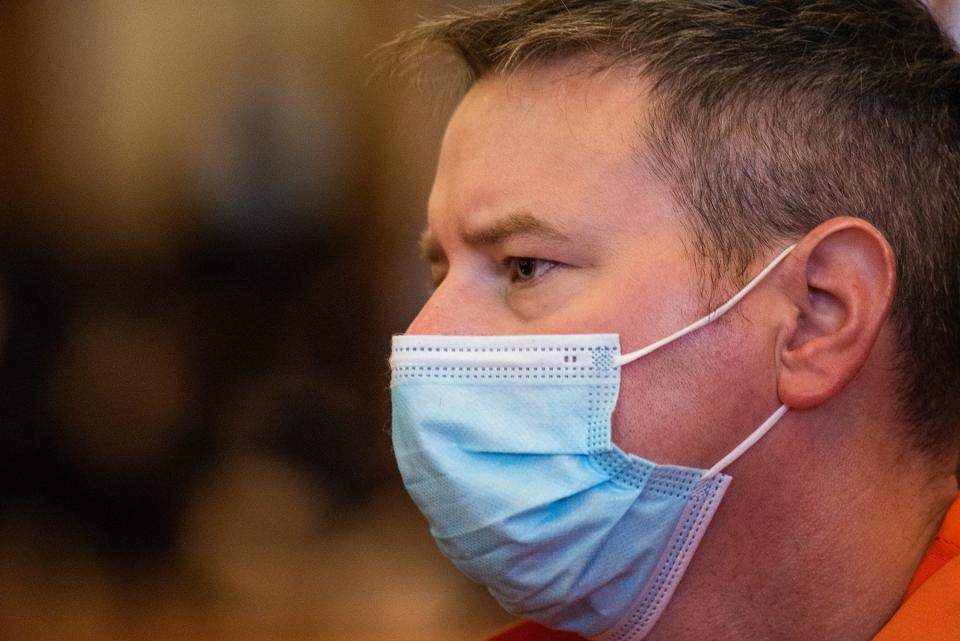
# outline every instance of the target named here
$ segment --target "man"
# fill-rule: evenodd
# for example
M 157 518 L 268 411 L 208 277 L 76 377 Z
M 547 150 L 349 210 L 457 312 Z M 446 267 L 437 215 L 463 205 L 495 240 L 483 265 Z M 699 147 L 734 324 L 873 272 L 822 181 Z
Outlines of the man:
M 497 639 L 845 640 L 960 639 L 960 503 L 956 499 L 960 432 L 960 60 L 921 4 L 907 0 L 752 2 L 730 0 L 536 0 L 467 12 L 423 24 L 392 44 L 412 61 L 436 44 L 456 53 L 470 81 L 444 136 L 423 242 L 437 289 L 393 350 L 394 441 L 404 482 L 430 522 L 441 549 L 514 613 L 530 620 Z

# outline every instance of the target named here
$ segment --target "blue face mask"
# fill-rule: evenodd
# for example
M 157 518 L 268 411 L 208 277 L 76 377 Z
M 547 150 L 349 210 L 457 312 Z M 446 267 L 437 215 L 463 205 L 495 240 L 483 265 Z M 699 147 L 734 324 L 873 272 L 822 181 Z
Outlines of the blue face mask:
M 405 486 L 428 521 L 440 549 L 467 576 L 485 586 L 508 612 L 553 628 L 611 641 L 642 639 L 655 624 L 672 595 L 732 479 L 720 472 L 763 436 L 788 410 L 782 405 L 747 440 L 709 470 L 657 464 L 621 450 L 611 440 L 611 414 L 618 397 L 621 367 L 715 320 L 730 309 L 791 252 L 789 247 L 732 299 L 705 318 L 642 350 L 621 356 L 618 335 L 496 336 L 394 336 L 392 355 L 393 444 Z

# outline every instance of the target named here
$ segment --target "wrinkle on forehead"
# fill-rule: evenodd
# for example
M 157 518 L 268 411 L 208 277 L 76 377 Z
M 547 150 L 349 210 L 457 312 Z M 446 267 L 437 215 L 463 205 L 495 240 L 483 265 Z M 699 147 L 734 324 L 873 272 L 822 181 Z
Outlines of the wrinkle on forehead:
M 635 148 L 642 140 L 640 128 L 648 121 L 647 112 L 651 83 L 634 68 L 619 66 L 601 66 L 596 62 L 582 57 L 563 59 L 535 65 L 504 73 L 490 74 L 477 81 L 461 100 L 457 112 L 472 102 L 507 101 L 519 106 L 521 110 L 536 116 L 538 106 L 545 99 L 562 107 L 555 115 L 564 118 L 564 127 L 571 136 L 571 141 L 591 146 L 594 153 L 611 153 L 611 145 L 590 145 L 591 141 L 609 142 L 611 132 L 603 121 L 594 123 L 588 130 L 583 128 L 585 114 L 609 108 L 617 113 L 628 112 L 633 113 L 634 130 L 622 133 L 629 138 L 621 140 L 629 148 Z
M 654 234 L 657 228 L 674 223 L 677 209 L 664 186 L 638 158 L 650 113 L 644 82 L 634 70 L 611 69 L 589 73 L 555 65 L 486 77 L 474 85 L 451 118 L 444 139 L 428 210 L 429 230 L 422 247 L 424 257 L 444 259 L 444 252 L 471 235 L 475 244 L 494 235 L 504 237 L 503 218 L 522 211 L 549 224 L 581 246 L 580 254 L 588 254 L 585 245 L 627 246 L 637 238 Z
M 488 76 L 477 83 L 463 99 L 448 124 L 439 160 L 438 175 L 448 179 L 435 185 L 431 209 L 444 200 L 451 188 L 456 191 L 458 210 L 475 211 L 490 203 L 486 202 L 490 191 L 505 192 L 523 179 L 526 187 L 547 182 L 559 174 L 575 182 L 596 168 L 621 180 L 636 180 L 643 167 L 636 159 L 647 117 L 643 85 L 634 74 L 616 70 L 586 74 L 555 66 L 549 68 L 518 71 L 507 75 Z M 493 205 L 497 210 L 531 207 L 529 201 Z M 497 147 L 506 140 L 510 151 Z

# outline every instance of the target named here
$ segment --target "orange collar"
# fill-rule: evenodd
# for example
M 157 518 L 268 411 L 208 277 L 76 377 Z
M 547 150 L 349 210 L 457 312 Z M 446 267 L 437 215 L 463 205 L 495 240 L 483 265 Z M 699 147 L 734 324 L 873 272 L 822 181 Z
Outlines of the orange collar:
M 873 641 L 914 641 L 918 639 L 945 640 L 960 639 L 960 494 L 958 494 L 945 516 L 942 526 L 909 585 L 907 593 L 901 606 Z
M 960 495 L 959 493 L 946 513 L 940 529 L 922 561 L 908 587 L 904 601 L 910 599 L 920 586 L 952 559 L 960 555 Z

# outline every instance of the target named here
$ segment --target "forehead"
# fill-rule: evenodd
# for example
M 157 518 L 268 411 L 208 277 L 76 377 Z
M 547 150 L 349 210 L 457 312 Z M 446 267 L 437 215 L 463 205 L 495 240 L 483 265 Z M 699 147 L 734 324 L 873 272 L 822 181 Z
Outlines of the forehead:
M 490 124 L 516 131 L 521 130 L 556 133 L 566 129 L 565 143 L 588 143 L 592 140 L 605 143 L 622 142 L 631 147 L 636 143 L 636 124 L 643 121 L 647 90 L 640 75 L 630 69 L 615 67 L 593 71 L 581 64 L 557 62 L 552 64 L 482 77 L 465 95 L 452 118 L 448 130 L 448 135 L 453 137 L 464 132 L 463 126 L 478 118 L 483 118 Z M 611 128 L 612 123 L 626 125 L 626 129 Z
M 634 210 L 664 197 L 664 191 L 640 161 L 642 134 L 647 121 L 645 85 L 635 72 L 619 69 L 590 73 L 562 64 L 483 78 L 466 94 L 449 122 L 441 150 L 435 182 L 429 205 L 429 225 L 435 235 L 443 228 L 460 233 L 511 211 L 530 211 L 562 228 L 591 219 L 595 224 L 612 224 L 632 200 Z M 601 210 L 610 217 L 599 218 Z

